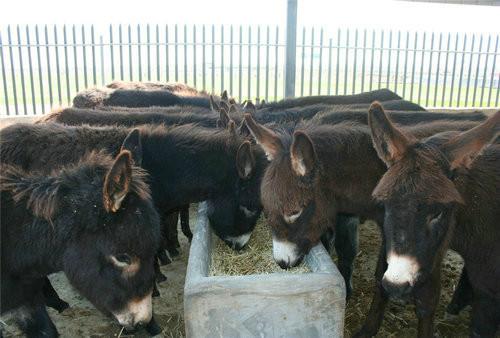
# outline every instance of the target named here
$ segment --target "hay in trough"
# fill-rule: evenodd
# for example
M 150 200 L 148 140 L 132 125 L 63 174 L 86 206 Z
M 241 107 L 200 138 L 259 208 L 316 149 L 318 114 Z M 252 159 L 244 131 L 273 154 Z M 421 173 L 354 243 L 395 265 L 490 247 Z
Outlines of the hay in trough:
M 239 252 L 234 250 L 216 236 L 214 234 L 212 260 L 210 270 L 210 276 L 231 275 L 229 276 L 241 275 L 279 273 L 287 272 L 290 273 L 305 273 L 311 271 L 303 262 L 298 266 L 288 270 L 281 269 L 273 259 L 272 248 L 272 239 L 271 232 L 267 224 L 261 218 L 257 224 L 246 247 Z

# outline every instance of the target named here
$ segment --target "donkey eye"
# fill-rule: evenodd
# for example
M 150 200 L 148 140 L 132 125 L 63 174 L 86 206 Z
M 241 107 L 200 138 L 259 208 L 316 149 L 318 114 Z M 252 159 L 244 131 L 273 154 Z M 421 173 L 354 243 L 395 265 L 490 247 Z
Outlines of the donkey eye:
M 433 225 L 435 223 L 439 221 L 443 213 L 444 212 L 439 212 L 428 216 L 428 223 L 429 225 Z
M 299 210 L 287 215 L 284 215 L 284 218 L 285 222 L 289 224 L 293 223 L 301 216 L 303 209 Z
M 126 253 L 122 253 L 112 256 L 114 255 L 111 255 L 111 259 L 114 264 L 119 267 L 124 267 L 130 265 L 131 265 L 132 261 L 131 257 L 127 254 Z

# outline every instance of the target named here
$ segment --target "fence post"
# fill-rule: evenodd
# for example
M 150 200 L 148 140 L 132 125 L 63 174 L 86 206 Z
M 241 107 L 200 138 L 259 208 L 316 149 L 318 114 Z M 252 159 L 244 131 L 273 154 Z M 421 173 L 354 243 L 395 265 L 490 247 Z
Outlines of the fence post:
M 286 42 L 285 63 L 285 97 L 295 97 L 295 85 L 296 63 L 296 50 L 297 16 L 297 4 L 298 0 L 287 0 Z

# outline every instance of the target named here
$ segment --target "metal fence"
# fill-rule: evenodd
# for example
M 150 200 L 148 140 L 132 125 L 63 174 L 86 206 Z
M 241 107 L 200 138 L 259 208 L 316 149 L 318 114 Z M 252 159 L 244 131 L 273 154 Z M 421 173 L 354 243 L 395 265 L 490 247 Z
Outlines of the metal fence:
M 159 25 L 111 25 L 106 27 L 80 25 L 62 26 L 46 25 L 18 26 L 0 28 L 0 64 L 1 68 L 0 115 L 38 114 L 49 111 L 52 106 L 71 104 L 72 97 L 80 90 L 92 86 L 101 86 L 113 80 L 140 81 L 167 81 L 184 82 L 197 88 L 216 93 L 226 89 L 239 100 L 256 97 L 267 100 L 279 100 L 285 94 L 285 28 L 274 26 Z M 295 82 L 290 84 L 296 95 L 349 94 L 385 87 L 395 91 L 403 97 L 426 106 L 441 107 L 499 107 L 500 67 L 497 63 L 499 52 L 499 34 L 443 33 L 348 29 L 329 31 L 324 28 L 304 27 L 297 30 L 295 74 Z

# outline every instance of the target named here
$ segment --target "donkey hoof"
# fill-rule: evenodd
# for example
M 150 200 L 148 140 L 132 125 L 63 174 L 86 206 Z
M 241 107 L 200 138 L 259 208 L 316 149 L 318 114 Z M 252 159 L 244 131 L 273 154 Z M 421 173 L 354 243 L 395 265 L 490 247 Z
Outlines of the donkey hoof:
M 156 281 L 159 283 L 167 281 L 167 277 L 163 274 L 161 272 L 157 272 L 156 277 Z
M 175 257 L 179 256 L 179 251 L 175 248 L 169 248 L 168 251 L 171 257 Z
M 64 301 L 62 301 L 54 308 L 59 312 L 57 313 L 62 313 L 62 312 L 70 307 L 68 303 Z
M 152 297 L 155 298 L 160 296 L 160 293 L 156 286 L 155 286 L 152 293 Z

